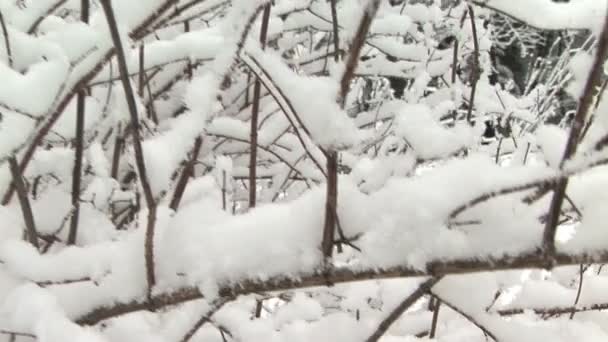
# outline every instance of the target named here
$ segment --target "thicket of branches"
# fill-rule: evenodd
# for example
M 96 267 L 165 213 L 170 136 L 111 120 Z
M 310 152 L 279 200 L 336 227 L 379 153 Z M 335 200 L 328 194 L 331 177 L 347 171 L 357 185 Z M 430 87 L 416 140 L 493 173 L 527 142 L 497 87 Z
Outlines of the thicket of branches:
M 451 341 L 551 339 L 555 341 L 606 339 L 607 331 L 604 263 L 608 262 L 608 235 L 604 226 L 608 127 L 604 117 L 605 61 L 608 50 L 608 19 L 605 1 L 554 2 L 544 1 L 218 0 L 4 0 L 0 2 L 0 76 L 0 196 L 0 341 L 87 341 L 199 341 L 318 340 L 405 341 L 436 338 Z M 542 7 L 547 16 L 532 13 Z

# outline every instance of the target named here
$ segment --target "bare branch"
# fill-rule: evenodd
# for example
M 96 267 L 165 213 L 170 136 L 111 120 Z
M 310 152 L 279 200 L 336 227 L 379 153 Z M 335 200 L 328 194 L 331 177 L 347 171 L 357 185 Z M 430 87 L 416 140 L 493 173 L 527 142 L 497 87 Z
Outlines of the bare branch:
M 458 313 L 469 321 L 477 327 L 487 336 L 488 336 L 497 342 L 499 341 L 494 333 L 491 332 L 488 328 L 483 325 L 471 315 L 463 311 L 459 308 L 453 304 L 438 295 L 437 293 L 433 292 L 433 294 L 447 306 Z
M 27 31 L 28 34 L 34 34 L 36 30 L 42 21 L 48 16 L 54 12 L 60 7 L 65 4 L 68 0 L 58 0 L 41 15 L 34 21 Z
M 489 255 L 472 258 L 430 261 L 424 270 L 407 265 L 384 269 L 359 269 L 353 270 L 347 267 L 333 267 L 329 271 L 325 270 L 308 274 L 300 274 L 298 278 L 275 277 L 263 281 L 256 278 L 252 279 L 245 279 L 226 285 L 220 285 L 219 297 L 230 297 L 248 294 L 290 290 L 311 287 L 326 286 L 328 282 L 332 283 L 342 283 L 383 279 L 429 276 L 438 277 L 444 275 L 520 269 L 541 268 L 546 268 L 550 259 L 538 249 L 530 251 L 524 251 L 516 256 L 506 256 L 497 258 Z M 133 312 L 155 308 L 161 308 L 204 298 L 197 287 L 186 287 L 169 293 L 155 295 L 151 300 L 136 300 L 129 302 L 115 303 L 102 307 L 97 308 L 77 318 L 75 322 L 85 325 L 94 325 L 101 321 Z M 555 266 L 577 265 L 583 263 L 608 263 L 608 252 L 592 254 L 566 254 L 558 253 L 554 256 Z M 569 313 L 573 310 L 568 307 L 564 313 Z
M 10 40 L 7 27 L 2 13 L 0 10 L 0 23 L 2 30 L 4 38 L 7 54 L 8 66 L 12 68 L 13 64 L 13 56 L 12 56 Z
M 33 213 L 26 189 L 18 165 L 16 158 L 14 157 L 9 159 L 9 165 L 12 176 L 13 182 L 15 186 L 20 204 L 26 228 L 26 236 L 29 242 L 37 249 L 39 248 L 38 239 Z
M 175 191 L 169 206 L 172 210 L 177 211 L 182 197 L 189 179 L 194 176 L 194 167 L 195 165 L 202 146 L 203 140 L 201 137 L 198 137 L 195 142 L 190 158 L 183 170 L 177 183 Z
M 71 217 L 70 226 L 67 243 L 71 245 L 76 243 L 78 226 L 80 213 L 80 189 L 82 181 L 82 169 L 83 163 L 84 141 L 85 102 L 86 94 L 84 90 L 81 90 L 77 97 L 76 129 L 75 130 L 75 157 L 72 178 L 72 190 L 71 197 L 73 214 Z
M 131 121 L 133 144 L 135 152 L 135 159 L 137 168 L 144 193 L 144 197 L 148 208 L 148 217 L 145 238 L 145 255 L 146 273 L 148 288 L 148 297 L 151 298 L 151 292 L 156 282 L 154 259 L 154 248 L 153 244 L 157 205 L 155 201 L 150 183 L 148 178 L 145 164 L 143 148 L 140 133 L 140 126 L 135 97 L 128 75 L 128 70 L 125 56 L 112 6 L 110 0 L 102 0 L 101 2 L 108 24 L 116 52 L 121 79 L 124 90 Z
M 327 177 L 326 194 L 325 215 L 321 247 L 325 259 L 331 258 L 333 250 L 335 231 L 337 222 L 338 176 L 338 153 L 335 149 L 330 149 L 326 151 L 327 165 Z M 345 70 L 340 81 L 340 88 L 338 96 L 338 102 L 343 110 L 346 104 L 346 98 L 359 61 L 359 57 L 366 40 L 367 35 L 380 4 L 380 0 L 371 0 L 366 8 L 360 21 L 349 52 L 346 62 Z M 338 23 L 334 21 L 334 31 L 337 30 Z
M 608 56 L 608 11 L 604 19 L 604 25 L 599 38 L 597 50 L 595 58 L 583 91 L 580 97 L 578 106 L 563 156 L 560 163 L 560 170 L 566 162 L 576 154 L 577 149 L 583 129 L 593 103 L 597 87 L 601 86 L 603 73 L 603 66 L 604 62 Z M 546 253 L 551 253 L 555 252 L 555 235 L 564 198 L 568 184 L 568 178 L 559 181 L 555 189 L 550 205 L 548 217 L 543 235 L 543 247 Z
M 256 180 L 257 164 L 257 158 L 258 122 L 261 93 L 261 81 L 257 77 L 253 88 L 254 90 L 250 128 L 250 148 L 249 171 L 249 208 L 254 208 L 256 204 L 257 184 Z M 260 43 L 263 51 L 265 49 L 270 17 L 271 4 L 265 5 L 262 20 L 262 25 L 260 35 Z
M 180 342 L 187 342 L 191 340 L 191 339 L 202 326 L 207 323 L 211 321 L 211 317 L 225 305 L 225 304 L 234 299 L 235 298 L 222 298 L 211 304 L 211 308 L 192 326 L 180 340 Z
M 474 51 L 473 56 L 473 64 L 471 67 L 471 76 L 470 74 L 471 89 L 468 106 L 467 121 L 470 125 L 474 125 L 472 118 L 472 114 L 475 103 L 475 98 L 478 81 L 479 81 L 481 72 L 480 59 L 480 53 L 478 36 L 476 24 L 475 20 L 476 20 L 474 11 L 473 7 L 469 4 L 468 10 L 473 38 Z
M 399 319 L 404 312 L 433 287 L 436 283 L 440 281 L 442 277 L 434 277 L 425 281 L 411 294 L 402 301 L 380 324 L 376 330 L 366 339 L 366 342 L 376 342 L 385 334 L 393 323 Z

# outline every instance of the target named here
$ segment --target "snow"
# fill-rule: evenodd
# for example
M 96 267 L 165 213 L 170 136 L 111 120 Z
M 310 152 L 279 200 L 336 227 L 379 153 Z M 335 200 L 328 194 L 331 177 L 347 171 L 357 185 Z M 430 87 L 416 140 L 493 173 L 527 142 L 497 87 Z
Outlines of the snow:
M 412 148 L 417 155 L 427 159 L 447 156 L 456 153 L 464 148 L 473 144 L 474 140 L 473 130 L 466 124 L 460 124 L 453 128 L 447 129 L 441 126 L 429 107 L 424 105 L 409 104 L 402 107 L 397 118 L 396 131 Z
M 590 55 L 583 52 L 573 56 L 569 63 L 570 69 L 573 75 L 572 79 L 568 85 L 568 91 L 571 96 L 575 98 L 579 98 L 582 96 L 587 80 L 587 76 L 592 66 L 594 57 Z
M 260 63 L 261 72 L 267 74 L 272 87 L 281 95 L 290 94 L 285 100 L 293 107 L 294 111 L 292 120 L 302 122 L 303 128 L 310 132 L 311 138 L 319 145 L 325 147 L 339 147 L 352 145 L 357 142 L 357 130 L 344 111 L 340 109 L 337 101 L 338 93 L 338 83 L 330 77 L 312 77 L 300 76 L 288 68 L 278 55 L 257 51 L 250 52 Z M 298 91 L 294 91 L 297 87 Z
M 260 49 L 261 10 L 270 0 L 207 1 L 194 3 L 186 0 L 113 1 L 133 86 L 139 88 L 139 68 L 143 67 L 150 92 L 136 97 L 146 169 L 157 208 L 153 241 L 154 286 L 148 289 L 144 249 L 149 216 L 134 169 L 133 137 L 127 130 L 130 119 L 103 11 L 94 4 L 89 25 L 78 21 L 80 1 L 69 0 L 47 16 L 55 0 L 0 1 L 0 10 L 6 21 L 13 65 L 9 65 L 7 44 L 0 45 L 0 197 L 12 179 L 5 162 L 10 155 L 27 162 L 23 177 L 41 247 L 37 249 L 22 238 L 25 225 L 17 195 L 0 208 L 0 341 L 10 340 L 10 331 L 35 335 L 39 341 L 180 341 L 201 317 L 218 309 L 190 341 L 223 341 L 221 330 L 229 341 L 364 341 L 399 303 L 438 269 L 447 273 L 430 291 L 442 301 L 435 339 L 442 341 L 485 341 L 480 325 L 500 341 L 604 341 L 608 332 L 606 314 L 600 311 L 577 312 L 573 320 L 566 314 L 548 319 L 533 310 L 566 309 L 575 303 L 579 284 L 579 264 L 543 270 L 547 264 L 515 264 L 509 270 L 467 269 L 471 265 L 497 260 L 502 267 L 524 255 L 535 255 L 542 241 L 549 195 L 530 205 L 522 201 L 544 181 L 570 175 L 564 214 L 570 218 L 557 228 L 558 261 L 573 255 L 578 262 L 606 261 L 606 152 L 591 149 L 606 133 L 603 100 L 579 154 L 559 170 L 568 128 L 544 123 L 557 109 L 550 96 L 565 83 L 554 75 L 573 74 L 566 90 L 578 98 L 590 67 L 591 55 L 583 51 L 545 67 L 548 77 L 522 95 L 488 81 L 493 30 L 482 25 L 494 9 L 538 27 L 550 29 L 591 29 L 598 34 L 607 1 L 581 0 L 559 3 L 548 0 L 474 0 L 482 71 L 473 106 L 474 126 L 465 121 L 471 89 L 467 61 L 474 49 L 470 22 L 459 23 L 467 4 L 452 9 L 437 2 L 393 6 L 383 1 L 371 27 L 344 109 L 338 98 L 339 79 L 345 62 L 333 62 L 331 3 L 321 0 L 279 0 L 272 2 L 267 47 Z M 320 250 L 326 211 L 326 154 L 327 149 L 339 149 L 337 217 L 341 251 L 326 262 Z M 67 243 L 72 207 L 76 105 L 74 90 L 87 86 L 78 234 L 74 246 Z M 424 295 L 403 313 L 382 337 L 382 341 L 428 341 L 433 312 L 428 309 L 429 293 Z M 597 264 L 589 264 L 577 306 L 582 309 L 608 304 L 606 272 Z M 249 206 L 250 146 L 253 86 L 256 76 L 262 83 L 258 128 L 256 208 Z M 337 1 L 340 48 L 348 50 L 362 15 L 371 1 Z M 481 138 L 486 119 L 513 129 L 486 146 Z M 187 160 L 196 161 L 177 208 L 169 209 Z M 453 50 L 438 43 L 451 33 L 460 39 L 456 80 L 451 82 Z M 86 328 L 81 320 L 108 309 L 120 313 Z M 143 310 L 149 292 L 159 300 L 155 311 Z M 403 96 L 394 97 L 395 77 L 404 82 Z M 253 318 L 258 299 L 264 304 L 260 318 Z M 197 155 L 191 155 L 196 138 L 204 142 Z M 144 66 L 139 65 L 139 47 L 144 46 Z M 27 33 L 42 14 L 34 33 Z M 115 143 L 124 141 L 116 156 Z
M 555 168 L 559 168 L 562 160 L 568 136 L 566 132 L 556 126 L 551 126 L 545 125 L 537 130 L 536 142 L 541 150 L 544 157 L 549 166 Z

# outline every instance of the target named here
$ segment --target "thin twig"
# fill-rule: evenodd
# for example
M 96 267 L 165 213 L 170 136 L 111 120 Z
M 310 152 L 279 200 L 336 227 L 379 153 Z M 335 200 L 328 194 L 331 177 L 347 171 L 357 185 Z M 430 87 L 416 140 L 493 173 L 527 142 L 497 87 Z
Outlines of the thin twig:
M 24 337 L 28 337 L 36 339 L 36 335 L 28 333 L 19 332 L 0 329 L 0 334 L 17 336 Z
M 261 81 L 256 77 L 254 89 L 250 127 L 250 147 L 249 170 L 249 208 L 253 208 L 256 206 L 257 184 L 257 152 L 258 130 L 258 122 L 260 106 L 261 90 Z M 266 4 L 263 12 L 260 36 L 260 42 L 262 50 L 264 50 L 266 46 L 267 35 L 270 16 L 271 4 Z
M 20 174 L 18 163 L 14 156 L 9 159 L 9 165 L 15 187 L 20 204 L 23 217 L 26 229 L 26 236 L 29 242 L 37 249 L 39 248 L 37 233 L 33 214 L 31 206 L 23 180 L 21 173 Z
M 80 189 L 82 181 L 83 155 L 84 151 L 85 107 L 86 93 L 85 89 L 81 89 L 78 93 L 77 98 L 76 123 L 75 128 L 75 157 L 72 178 L 72 186 L 71 201 L 73 213 L 71 216 L 70 226 L 68 234 L 67 244 L 72 245 L 76 243 L 80 214 Z M 89 18 L 89 0 L 81 0 L 81 21 L 88 24 Z
M 195 141 L 194 147 L 193 147 L 190 158 L 183 169 L 179 179 L 178 180 L 173 197 L 172 198 L 169 206 L 172 210 L 177 211 L 182 198 L 189 179 L 194 176 L 194 169 L 203 141 L 202 137 L 199 136 Z
M 42 21 L 64 4 L 68 1 L 66 0 L 59 0 L 56 2 L 45 11 L 45 13 L 41 14 L 32 24 L 27 31 L 28 34 L 34 34 L 36 30 Z
M 451 309 L 455 311 L 465 318 L 470 322 L 477 327 L 487 336 L 498 342 L 498 340 L 495 334 L 491 332 L 491 331 L 472 316 L 462 310 L 453 304 L 437 295 L 437 293 L 432 293 L 447 306 Z
M 471 90 L 469 100 L 467 116 L 467 122 L 471 125 L 473 125 L 472 114 L 474 106 L 476 91 L 478 82 L 480 78 L 481 71 L 480 60 L 480 52 L 478 36 L 476 24 L 475 20 L 476 20 L 473 7 L 469 4 L 468 9 L 473 38 L 474 51 L 473 58 L 474 58 L 471 73 L 470 79 L 471 85 Z
M 582 291 L 584 275 L 585 269 L 583 264 L 579 264 L 579 279 L 577 292 L 575 300 L 573 306 L 573 310 L 571 313 L 569 318 L 572 320 L 573 319 L 576 312 L 576 306 L 578 305 Z
M 145 164 L 143 148 L 140 133 L 140 126 L 135 97 L 128 75 L 128 71 L 126 60 L 113 9 L 111 4 L 111 0 L 102 0 L 101 2 L 108 24 L 116 52 L 121 79 L 131 120 L 133 143 L 135 154 L 135 159 L 137 168 L 144 193 L 144 197 L 148 208 L 148 218 L 145 237 L 145 255 L 146 277 L 148 288 L 148 297 L 151 298 L 151 292 L 156 282 L 155 273 L 153 245 L 156 216 L 156 207 L 157 207 L 147 173 Z
M 393 323 L 410 307 L 432 288 L 435 284 L 441 280 L 441 277 L 433 277 L 423 282 L 423 283 L 411 294 L 404 299 L 380 324 L 377 328 L 366 340 L 366 342 L 376 342 L 385 334 Z
M 211 317 L 225 305 L 228 302 L 235 298 L 221 298 L 215 303 L 211 304 L 211 308 L 204 314 L 201 317 L 186 333 L 180 340 L 180 342 L 188 342 L 196 333 L 203 325 L 211 321 Z
M 70 226 L 68 236 L 67 244 L 70 245 L 76 244 L 80 210 L 80 189 L 82 181 L 83 152 L 84 150 L 84 132 L 85 110 L 85 104 L 86 94 L 84 90 L 81 90 L 77 97 L 77 103 L 75 136 L 75 157 L 72 178 L 72 186 L 71 201 L 73 213 L 71 217 Z M 88 0 L 84 0 L 83 1 L 88 2 Z
M 435 337 L 437 326 L 439 314 L 439 311 L 441 306 L 441 302 L 442 301 L 437 298 L 435 298 L 435 304 L 433 310 L 433 315 L 432 320 L 431 329 L 429 333 L 429 338 L 433 339 Z
M 57 99 L 45 117 L 36 128 L 29 139 L 23 145 L 13 149 L 12 153 L 15 154 L 24 147 L 27 147 L 19 164 L 20 173 L 24 173 L 27 167 L 31 161 L 38 147 L 41 146 L 44 138 L 51 130 L 54 125 L 61 117 L 65 110 L 79 90 L 83 88 L 102 71 L 103 67 L 113 57 L 116 50 L 112 47 L 101 57 L 97 63 L 80 77 L 73 85 L 69 91 L 60 90 L 59 95 L 66 93 L 63 97 Z M 158 6 L 155 11 L 146 17 L 132 32 L 129 36 L 135 40 L 142 38 L 140 34 L 146 30 L 148 26 L 179 0 L 165 0 L 165 2 Z M 11 183 L 2 198 L 0 204 L 7 205 L 11 200 L 15 190 L 14 184 Z M 8 160 L 8 158 L 1 158 L 0 163 Z
M 3 33 L 7 55 L 8 65 L 11 69 L 13 66 L 13 58 L 12 54 L 10 41 L 8 31 L 4 17 L 1 11 L 0 12 L 0 23 Z

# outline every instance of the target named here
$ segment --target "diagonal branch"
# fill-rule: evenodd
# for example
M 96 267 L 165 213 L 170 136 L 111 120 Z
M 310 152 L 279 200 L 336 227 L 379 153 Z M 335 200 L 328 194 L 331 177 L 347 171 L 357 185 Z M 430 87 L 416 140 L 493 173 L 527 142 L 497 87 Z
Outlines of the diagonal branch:
M 377 342 L 388 330 L 393 323 L 398 320 L 401 315 L 433 287 L 436 283 L 440 281 L 442 277 L 432 277 L 424 282 L 411 294 L 402 301 L 380 324 L 377 328 L 366 340 L 366 342 Z
M 34 247 L 39 248 L 37 233 L 33 214 L 31 206 L 20 171 L 19 170 L 17 161 L 15 157 L 12 157 L 9 161 L 9 165 L 13 180 L 17 193 L 20 204 L 23 217 L 26 228 L 26 234 L 27 239 Z
M 220 298 L 215 302 L 211 304 L 211 308 L 192 326 L 180 340 L 180 342 L 187 342 L 191 340 L 191 339 L 202 326 L 207 323 L 211 321 L 211 317 L 225 305 L 225 304 L 234 299 L 235 298 Z
M 453 304 L 438 295 L 437 293 L 433 292 L 433 295 L 437 297 L 441 302 L 451 309 L 458 313 L 465 318 L 470 322 L 477 327 L 487 336 L 498 342 L 499 341 L 494 333 L 493 333 L 486 327 L 479 322 L 479 321 L 469 314 L 465 312 Z
M 20 173 L 23 173 L 31 161 L 37 148 L 40 146 L 44 138 L 51 130 L 54 125 L 60 118 L 64 111 L 77 93 L 86 86 L 90 81 L 94 79 L 97 75 L 114 55 L 115 49 L 111 47 L 89 71 L 84 73 L 82 77 L 76 81 L 70 90 L 59 100 L 53 106 L 41 121 L 25 144 L 12 151 L 13 155 L 26 146 L 27 147 L 19 164 Z M 130 37 L 135 40 L 142 38 L 141 34 L 147 27 L 152 22 L 177 2 L 179 0 L 165 0 L 155 11 L 146 17 L 131 33 Z M 2 198 L 0 204 L 6 205 L 10 202 L 15 190 L 14 184 L 11 183 Z M 1 158 L 0 163 L 4 162 L 9 159 Z
M 608 11 L 604 19 L 604 25 L 599 38 L 597 50 L 595 58 L 583 91 L 579 99 L 579 103 L 561 162 L 559 166 L 561 170 L 566 162 L 575 155 L 583 129 L 593 103 L 597 87 L 601 86 L 603 74 L 603 66 L 604 62 L 608 56 Z M 555 189 L 550 205 L 548 217 L 543 235 L 543 248 L 545 252 L 550 254 L 555 252 L 555 235 L 559 221 L 562 206 L 568 184 L 568 179 L 566 178 L 559 181 Z
M 28 34 L 34 34 L 36 30 L 42 21 L 47 17 L 54 12 L 60 7 L 68 1 L 66 0 L 58 0 L 51 6 L 33 22 L 27 31 Z
M 298 126 L 299 125 L 306 134 L 308 132 L 288 97 L 284 94 L 283 90 L 275 85 L 276 84 L 268 73 L 254 56 L 246 53 L 242 58 L 243 60 L 253 73 L 255 73 L 258 78 L 269 92 L 283 112 L 293 128 L 296 136 L 307 155 L 323 175 L 326 176 L 326 173 L 318 160 L 314 156 L 310 150 Z M 297 120 L 298 125 L 296 123 Z
M 0 12 L 0 23 L 2 30 L 4 38 L 5 46 L 7 53 L 8 66 L 11 68 L 13 67 L 13 58 L 12 54 L 10 41 L 8 31 L 4 17 L 1 11 Z
M 191 155 L 178 180 L 174 194 L 172 198 L 169 206 L 172 210 L 177 211 L 182 197 L 189 179 L 194 176 L 194 169 L 203 141 L 202 137 L 199 136 L 195 141 L 195 143 Z

